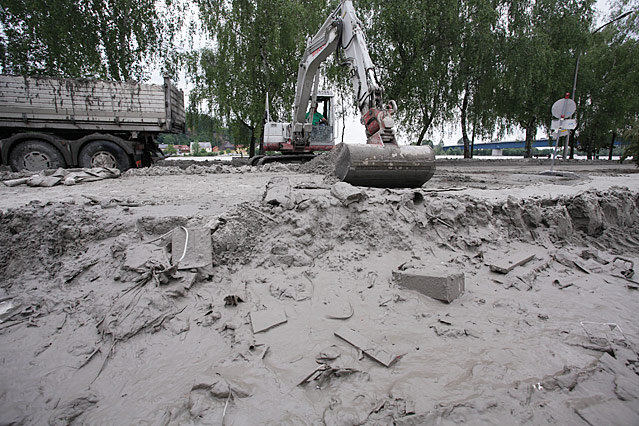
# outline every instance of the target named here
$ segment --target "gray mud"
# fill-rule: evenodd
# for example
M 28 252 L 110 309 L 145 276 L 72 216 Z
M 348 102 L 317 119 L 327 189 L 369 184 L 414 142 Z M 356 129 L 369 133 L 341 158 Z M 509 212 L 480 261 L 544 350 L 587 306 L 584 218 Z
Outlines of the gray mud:
M 84 197 L 26 203 L 30 196 L 44 197 L 45 189 L 10 190 L 26 204 L 1 210 L 0 357 L 4 363 L 0 391 L 0 424 L 407 424 L 639 424 L 638 312 L 639 295 L 636 284 L 624 277 L 630 261 L 639 262 L 639 196 L 636 190 L 609 186 L 604 190 L 574 191 L 594 178 L 569 181 L 541 179 L 535 195 L 517 173 L 491 183 L 474 174 L 464 183 L 445 180 L 446 170 L 423 190 L 333 189 L 330 182 L 294 174 L 289 165 L 272 166 L 278 173 L 191 165 L 175 174 L 203 175 L 190 194 L 202 203 L 215 201 L 219 184 L 238 197 L 225 208 L 195 209 L 177 207 L 194 202 L 186 194 L 162 201 L 149 197 L 138 206 L 101 204 Z M 449 305 L 397 286 L 390 277 L 401 266 L 464 272 L 467 292 Z M 345 325 L 401 359 L 385 368 L 333 334 Z M 183 229 L 211 234 L 210 257 L 183 248 Z M 285 314 L 286 322 L 255 334 L 250 313 L 264 310 Z M 534 254 L 536 258 L 504 275 L 490 271 L 490 264 L 522 255 Z M 121 178 L 122 187 L 153 184 L 136 170 Z M 181 255 L 198 260 L 197 267 L 182 270 L 175 259 Z M 322 159 L 305 171 L 324 175 Z M 236 173 L 238 181 L 220 181 L 217 175 Z M 86 192 L 101 185 L 93 182 L 75 190 Z M 504 195 L 505 185 L 521 197 Z M 298 385 L 320 366 L 320 370 L 303 385 Z M 548 186 L 559 195 L 544 195 Z M 170 167 L 154 168 L 173 175 Z

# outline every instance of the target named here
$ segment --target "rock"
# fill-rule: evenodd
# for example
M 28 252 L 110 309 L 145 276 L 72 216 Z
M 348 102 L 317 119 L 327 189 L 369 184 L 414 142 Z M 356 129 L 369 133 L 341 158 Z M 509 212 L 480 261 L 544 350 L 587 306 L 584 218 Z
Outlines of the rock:
M 465 283 L 464 274 L 460 272 L 456 273 L 434 272 L 431 270 L 409 269 L 404 271 L 393 271 L 393 279 L 399 286 L 417 291 L 429 297 L 449 303 L 459 297 L 465 290 Z
M 365 195 L 363 190 L 357 188 L 345 182 L 338 182 L 333 184 L 331 188 L 331 194 L 336 198 L 341 201 L 342 204 L 346 206 L 359 201 L 363 199 Z
M 292 189 L 288 177 L 282 176 L 278 176 L 271 179 L 267 184 L 263 200 L 266 203 L 275 206 L 282 206 L 284 209 L 289 210 L 294 208 L 295 204 L 292 193 Z

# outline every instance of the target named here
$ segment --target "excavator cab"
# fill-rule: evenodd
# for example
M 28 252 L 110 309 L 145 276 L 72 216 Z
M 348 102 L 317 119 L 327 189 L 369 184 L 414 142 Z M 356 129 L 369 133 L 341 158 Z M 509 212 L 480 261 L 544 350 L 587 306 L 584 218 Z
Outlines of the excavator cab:
M 335 121 L 334 107 L 333 102 L 334 95 L 328 91 L 319 91 L 317 97 L 317 111 L 326 119 L 326 123 L 321 122 L 313 125 L 309 142 L 311 151 L 318 150 L 331 150 L 335 144 L 336 137 L 335 132 L 337 128 Z

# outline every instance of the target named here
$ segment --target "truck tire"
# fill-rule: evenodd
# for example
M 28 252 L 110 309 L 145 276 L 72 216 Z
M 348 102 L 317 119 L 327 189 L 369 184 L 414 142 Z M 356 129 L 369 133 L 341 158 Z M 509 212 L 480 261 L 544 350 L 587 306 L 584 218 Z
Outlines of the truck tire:
M 56 169 L 62 167 L 67 167 L 62 153 L 56 147 L 46 142 L 37 140 L 28 140 L 19 143 L 16 147 L 14 147 L 9 155 L 9 163 L 13 171 L 27 170 L 36 171 L 50 169 Z
M 131 168 L 131 159 L 123 149 L 115 143 L 108 141 L 92 141 L 85 145 L 80 152 L 78 160 L 80 167 L 87 168 L 103 167 L 116 168 L 122 171 L 125 171 Z

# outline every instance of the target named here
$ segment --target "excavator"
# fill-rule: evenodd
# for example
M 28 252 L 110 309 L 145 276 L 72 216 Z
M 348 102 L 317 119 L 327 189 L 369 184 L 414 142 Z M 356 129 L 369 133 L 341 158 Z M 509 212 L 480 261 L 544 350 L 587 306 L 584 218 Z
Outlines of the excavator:
M 384 101 L 384 88 L 377 82 L 374 66 L 368 52 L 362 24 L 358 18 L 351 0 L 342 0 L 340 4 L 329 16 L 314 37 L 308 39 L 305 51 L 299 67 L 292 123 L 271 122 L 267 97 L 266 120 L 264 130 L 263 151 L 279 151 L 283 155 L 257 156 L 250 158 L 251 164 L 256 165 L 274 161 L 307 160 L 313 157 L 313 152 L 334 150 L 335 176 L 351 185 L 390 188 L 411 188 L 420 187 L 432 177 L 435 171 L 434 152 L 429 146 L 400 146 L 396 139 L 394 115 L 398 108 L 394 101 Z M 331 93 L 318 91 L 320 75 L 319 70 L 321 64 L 333 53 L 343 52 L 344 59 L 350 69 L 353 88 L 367 140 L 366 144 L 335 144 L 333 102 Z M 318 112 L 321 105 L 323 113 Z

